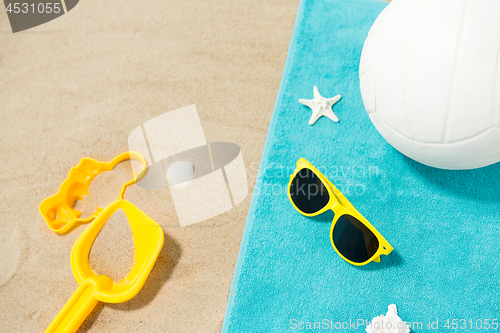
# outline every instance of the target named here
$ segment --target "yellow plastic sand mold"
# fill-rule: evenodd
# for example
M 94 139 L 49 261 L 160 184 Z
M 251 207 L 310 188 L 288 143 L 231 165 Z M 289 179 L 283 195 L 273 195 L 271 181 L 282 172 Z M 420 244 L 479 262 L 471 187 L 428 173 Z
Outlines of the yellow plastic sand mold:
M 112 170 L 118 163 L 129 159 L 139 161 L 144 167 L 142 172 L 138 175 L 134 174 L 134 178 L 128 182 L 124 184 L 120 192 L 118 199 L 122 199 L 125 191 L 127 187 L 135 183 L 144 174 L 147 165 L 145 160 L 139 153 L 133 152 L 125 152 L 116 157 L 110 162 L 100 162 L 90 158 L 83 158 L 78 165 L 71 169 L 67 178 L 61 185 L 58 192 L 54 195 L 42 201 L 39 208 L 41 214 L 44 218 L 49 228 L 57 233 L 66 233 L 75 223 L 90 223 L 103 209 L 99 208 L 89 218 L 80 218 L 82 212 L 73 208 L 76 201 L 80 200 L 84 201 L 83 195 L 89 195 L 89 186 L 96 176 L 104 172 Z
M 134 297 L 142 287 L 151 271 L 163 245 L 164 235 L 160 226 L 153 220 L 130 202 L 125 200 L 117 200 L 106 207 L 101 213 L 83 232 L 76 241 L 71 251 L 71 265 L 74 276 L 79 285 L 77 289 L 46 330 L 45 333 L 75 332 L 91 312 L 98 302 L 117 303 L 124 302 Z M 121 208 L 128 218 L 133 234 L 135 246 L 135 264 L 128 276 L 119 282 L 114 282 L 108 276 L 95 274 L 89 263 L 89 254 L 94 240 L 103 226 L 112 214 Z

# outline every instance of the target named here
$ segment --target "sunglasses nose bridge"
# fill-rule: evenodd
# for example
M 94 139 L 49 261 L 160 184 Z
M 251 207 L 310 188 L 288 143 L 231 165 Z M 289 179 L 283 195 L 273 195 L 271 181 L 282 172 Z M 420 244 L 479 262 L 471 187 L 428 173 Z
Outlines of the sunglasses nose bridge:
M 341 211 L 343 210 L 343 207 L 335 196 L 333 196 L 332 199 L 332 201 L 330 205 L 330 208 L 334 213 L 336 215 Z

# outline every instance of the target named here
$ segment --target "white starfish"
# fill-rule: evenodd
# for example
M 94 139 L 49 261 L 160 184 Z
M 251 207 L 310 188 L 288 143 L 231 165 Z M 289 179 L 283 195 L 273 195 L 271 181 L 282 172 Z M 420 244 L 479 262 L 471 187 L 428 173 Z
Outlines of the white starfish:
M 337 95 L 331 98 L 324 98 L 319 92 L 319 91 L 316 85 L 313 89 L 314 95 L 314 99 L 299 99 L 299 103 L 309 107 L 312 111 L 311 117 L 309 121 L 309 125 L 313 125 L 321 116 L 325 116 L 335 122 L 339 121 L 338 117 L 333 113 L 332 107 L 336 102 L 340 100 L 341 95 Z

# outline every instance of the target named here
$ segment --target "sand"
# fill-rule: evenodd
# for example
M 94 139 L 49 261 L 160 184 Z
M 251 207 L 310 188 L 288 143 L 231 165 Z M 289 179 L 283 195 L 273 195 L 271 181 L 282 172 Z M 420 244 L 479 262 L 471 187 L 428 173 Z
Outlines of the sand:
M 125 279 L 132 269 L 135 263 L 134 254 L 135 248 L 133 236 L 127 217 L 123 210 L 120 209 L 114 212 L 103 227 L 94 241 L 89 256 L 89 263 L 96 274 L 109 276 L 114 282 L 119 282 Z
M 123 280 L 129 273 L 135 263 L 134 256 L 135 249 L 132 231 L 129 224 L 127 216 L 123 210 L 120 209 L 113 213 L 101 230 L 93 243 L 89 256 L 89 261 L 92 268 L 98 275 L 106 275 L 116 282 Z M 82 213 L 82 218 L 90 216 L 96 211 L 96 207 L 104 208 L 112 202 L 117 199 L 117 195 L 124 183 L 133 178 L 130 162 L 120 162 L 113 170 L 99 174 L 92 182 L 89 187 L 89 192 L 90 196 L 84 196 L 85 201 L 81 201 L 78 208 Z
M 207 141 L 225 141 L 237 143 L 241 147 L 247 171 L 250 190 L 255 179 L 293 28 L 298 0 L 186 1 L 108 1 L 84 0 L 67 14 L 53 21 L 25 32 L 12 35 L 4 9 L 0 9 L 0 144 L 2 156 L 0 168 L 0 332 L 42 332 L 77 288 L 70 266 L 71 247 L 86 225 L 78 226 L 68 234 L 60 235 L 50 231 L 38 211 L 38 206 L 43 199 L 55 193 L 71 168 L 84 156 L 107 161 L 127 150 L 129 132 L 151 118 L 187 105 L 196 104 Z M 162 226 L 165 236 L 165 242 L 156 264 L 143 288 L 135 298 L 122 304 L 99 304 L 83 325 L 79 332 L 220 332 L 251 196 L 229 212 L 195 225 L 180 228 L 169 190 L 147 190 L 134 186 L 127 190 L 126 197 Z M 112 229 L 102 235 L 109 248 L 108 252 L 113 259 L 126 243 L 118 241 Z M 113 184 L 97 191 L 104 201 L 113 200 L 117 194 Z M 111 274 L 120 275 L 131 262 L 126 260 Z M 94 260 L 95 269 L 106 270 L 105 263 Z

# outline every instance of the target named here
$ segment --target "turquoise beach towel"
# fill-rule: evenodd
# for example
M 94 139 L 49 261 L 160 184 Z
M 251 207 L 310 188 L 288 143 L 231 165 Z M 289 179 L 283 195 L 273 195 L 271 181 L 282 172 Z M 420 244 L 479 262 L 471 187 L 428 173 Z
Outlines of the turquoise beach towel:
M 364 332 L 367 320 L 387 312 L 388 305 L 396 303 L 400 317 L 411 324 L 412 332 L 479 332 L 488 324 L 491 332 L 495 321 L 500 326 L 499 278 L 500 273 L 500 164 L 467 171 L 440 170 L 422 165 L 397 152 L 377 132 L 364 109 L 359 90 L 358 67 L 363 43 L 372 24 L 387 3 L 371 0 L 303 0 L 300 5 L 292 40 L 264 150 L 227 307 L 223 332 L 288 332 L 303 331 Z M 290 204 L 286 192 L 289 177 L 300 157 L 306 158 L 324 173 L 396 249 L 388 256 L 382 256 L 381 262 L 359 267 L 348 264 L 337 255 L 330 243 L 329 232 L 333 215 L 330 211 L 314 218 L 303 217 Z M 297 102 L 299 98 L 312 99 L 313 86 L 318 86 L 320 93 L 327 98 L 341 93 L 342 99 L 332 108 L 341 121 L 336 124 L 324 116 L 312 126 L 307 125 L 312 111 Z M 451 330 L 455 323 L 460 329 Z

